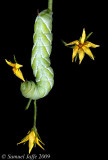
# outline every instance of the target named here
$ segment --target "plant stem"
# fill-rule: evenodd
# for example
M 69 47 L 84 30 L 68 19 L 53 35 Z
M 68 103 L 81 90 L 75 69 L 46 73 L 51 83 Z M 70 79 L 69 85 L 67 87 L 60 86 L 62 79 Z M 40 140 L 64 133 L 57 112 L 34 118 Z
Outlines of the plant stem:
M 53 4 L 53 0 L 48 0 L 48 10 L 49 8 L 52 12 Z
M 36 129 L 36 112 L 37 114 L 36 110 L 37 112 L 36 107 L 36 100 L 34 100 L 34 126 Z

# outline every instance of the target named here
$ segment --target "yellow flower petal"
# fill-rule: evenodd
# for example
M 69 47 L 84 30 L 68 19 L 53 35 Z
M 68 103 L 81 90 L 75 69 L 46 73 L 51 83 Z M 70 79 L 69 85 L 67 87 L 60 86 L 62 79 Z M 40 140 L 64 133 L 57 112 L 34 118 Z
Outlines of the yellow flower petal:
M 13 67 L 15 67 L 15 63 L 13 63 L 9 61 L 8 62 L 5 58 L 6 63 L 10 66 Z
M 87 40 L 84 44 L 84 46 L 85 46 L 89 48 L 90 47 L 95 48 L 100 46 L 101 45 L 97 45 L 88 41 Z
M 38 140 L 44 145 L 45 145 L 39 138 Z
M 14 69 L 12 69 L 15 75 L 19 78 L 25 82 L 23 75 L 20 69 L 12 68 Z
M 83 49 L 79 49 L 78 54 L 79 52 L 79 63 L 80 65 L 83 59 L 85 54 L 84 53 Z
M 29 135 L 29 155 L 34 145 L 35 139 L 35 134 L 33 130 Z
M 79 45 L 79 41 L 77 40 L 74 41 L 66 44 L 65 46 L 69 45 L 73 45 L 74 44 Z
M 18 69 L 21 67 L 23 67 L 23 65 L 17 63 L 13 63 L 9 61 L 8 61 L 5 59 L 6 62 L 9 66 L 14 67 Z
M 32 149 L 34 146 L 34 142 L 29 141 L 29 155 L 31 153 Z
M 29 140 L 29 135 L 27 135 L 21 142 L 17 143 L 17 145 L 25 142 Z
M 89 55 L 94 61 L 94 56 L 93 55 L 89 48 L 88 48 L 84 46 L 82 47 L 84 51 L 87 55 Z
M 18 68 L 23 67 L 23 65 L 16 63 L 15 66 L 15 68 L 20 69 Z
M 72 62 L 73 62 L 76 55 L 78 51 L 79 47 L 77 45 L 75 48 L 74 46 L 72 57 Z
M 38 146 L 40 147 L 44 150 L 45 150 L 41 145 L 39 142 L 40 141 L 41 142 L 38 138 L 37 136 L 35 140 L 35 141 Z M 42 144 L 43 144 L 43 143 L 42 142 Z
M 85 40 L 86 36 L 85 29 L 83 29 L 83 31 L 82 36 L 80 40 L 81 44 L 83 44 Z

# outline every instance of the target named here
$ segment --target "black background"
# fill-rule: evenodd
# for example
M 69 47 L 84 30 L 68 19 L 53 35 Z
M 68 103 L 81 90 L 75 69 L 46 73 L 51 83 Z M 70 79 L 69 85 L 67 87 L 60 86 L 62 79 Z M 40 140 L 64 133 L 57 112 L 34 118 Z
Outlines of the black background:
M 45 151 L 41 150 L 38 146 L 32 150 L 31 154 L 51 154 L 51 160 L 54 160 L 62 158 L 68 159 L 70 158 L 77 159 L 78 157 L 83 158 L 95 158 L 106 155 L 105 143 L 106 139 L 105 137 L 107 125 L 107 102 L 105 104 L 107 92 L 107 74 L 106 70 L 107 64 L 104 60 L 107 60 L 107 50 L 105 51 L 107 35 L 107 26 L 106 17 L 107 13 L 105 1 L 73 1 L 67 0 L 65 1 L 54 1 L 53 10 L 53 47 L 51 57 L 51 65 L 54 70 L 54 77 L 55 81 L 54 86 L 49 95 L 44 98 L 37 101 L 37 126 L 40 136 L 45 144 Z M 33 44 L 33 36 L 34 24 L 37 13 L 37 9 L 41 11 L 47 8 L 47 0 L 42 0 L 38 1 L 24 1 L 26 2 L 19 1 L 3 2 L 1 5 L 1 21 L 0 28 L 1 26 L 0 68 L 1 94 L 0 128 L 1 146 L 0 155 L 5 154 L 19 155 L 28 154 L 28 144 L 16 146 L 16 145 L 27 133 L 31 128 L 33 123 L 33 102 L 28 111 L 24 111 L 28 100 L 23 97 L 20 92 L 20 88 L 21 80 L 16 77 L 12 72 L 10 67 L 5 63 L 5 59 L 13 61 L 13 55 L 15 55 L 18 62 L 24 66 L 22 69 L 23 74 L 26 80 L 34 80 L 30 63 L 31 52 Z M 84 27 L 87 34 L 93 32 L 92 36 L 88 40 L 101 46 L 95 49 L 91 49 L 91 50 L 95 57 L 95 61 L 91 60 L 86 54 L 81 64 L 71 62 L 72 50 L 66 47 L 62 44 L 61 40 L 68 42 L 78 39 L 81 35 Z

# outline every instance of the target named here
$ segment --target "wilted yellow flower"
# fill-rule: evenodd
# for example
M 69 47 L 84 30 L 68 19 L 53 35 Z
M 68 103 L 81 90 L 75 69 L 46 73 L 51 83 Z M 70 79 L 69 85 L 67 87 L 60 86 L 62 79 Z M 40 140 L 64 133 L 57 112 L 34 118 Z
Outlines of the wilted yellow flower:
M 45 149 L 41 146 L 40 141 L 44 146 L 44 143 L 40 140 L 39 135 L 34 132 L 34 130 L 30 131 L 32 132 L 29 131 L 27 136 L 19 143 L 17 144 L 26 143 L 24 142 L 29 141 L 29 155 L 31 151 L 34 146 L 34 144 L 36 144 L 42 148 L 43 150 Z
M 75 57 L 76 57 L 78 53 L 79 57 L 79 65 L 81 63 L 84 57 L 85 53 L 88 55 L 94 60 L 94 57 L 92 53 L 89 48 L 90 47 L 95 48 L 100 46 L 95 44 L 94 44 L 88 41 L 86 41 L 86 36 L 85 29 L 83 29 L 82 38 L 81 36 L 80 40 L 76 40 L 67 44 L 65 44 L 66 46 L 71 45 L 75 45 L 74 49 L 73 47 L 72 61 L 73 62 Z
M 17 63 L 13 63 L 9 61 L 8 62 L 5 58 L 6 63 L 10 66 L 14 68 L 12 69 L 14 74 L 19 78 L 24 81 L 25 81 L 22 73 L 20 69 L 18 69 L 24 66 L 22 65 Z

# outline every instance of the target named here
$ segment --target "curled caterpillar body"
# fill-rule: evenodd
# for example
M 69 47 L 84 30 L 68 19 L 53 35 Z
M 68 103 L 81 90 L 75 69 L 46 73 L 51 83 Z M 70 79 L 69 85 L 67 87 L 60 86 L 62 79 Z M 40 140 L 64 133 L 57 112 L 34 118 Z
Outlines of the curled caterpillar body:
M 34 29 L 33 41 L 34 43 L 32 51 L 31 61 L 31 65 L 33 70 L 33 73 L 36 78 L 36 82 L 31 81 L 23 82 L 21 85 L 21 91 L 23 96 L 27 98 L 29 98 L 35 100 L 45 97 L 49 92 L 52 88 L 54 83 L 54 75 L 53 70 L 50 66 L 50 58 L 49 58 L 51 53 L 52 47 L 52 13 L 49 9 L 43 10 L 45 11 L 40 12 L 36 19 Z

